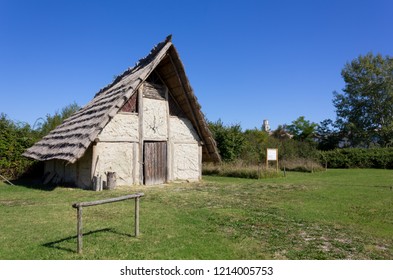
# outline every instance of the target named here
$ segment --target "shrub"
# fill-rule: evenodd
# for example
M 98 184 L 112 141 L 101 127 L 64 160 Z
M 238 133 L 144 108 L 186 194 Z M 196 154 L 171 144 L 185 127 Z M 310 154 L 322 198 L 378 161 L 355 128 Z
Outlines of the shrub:
M 8 119 L 5 114 L 1 114 L 0 117 L 0 174 L 9 179 L 14 179 L 20 176 L 33 165 L 34 161 L 21 156 L 23 152 L 37 141 L 38 137 L 37 133 L 35 133 L 27 123 L 16 123 Z
M 244 137 L 241 128 L 240 124 L 236 124 L 228 126 L 223 124 L 223 123 L 220 119 L 216 122 L 209 122 L 209 127 L 217 144 L 217 147 L 220 153 L 221 157 L 224 162 L 231 162 L 237 159 L 240 155 L 244 147 Z
M 326 162 L 328 167 L 333 168 L 372 168 L 393 169 L 393 148 L 347 148 L 345 149 L 337 149 L 329 151 L 324 151 L 320 153 L 320 159 L 322 163 Z

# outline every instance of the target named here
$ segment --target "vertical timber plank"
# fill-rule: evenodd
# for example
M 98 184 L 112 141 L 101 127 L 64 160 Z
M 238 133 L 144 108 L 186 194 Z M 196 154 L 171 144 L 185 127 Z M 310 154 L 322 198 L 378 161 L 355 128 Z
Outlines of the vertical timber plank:
M 98 161 L 97 146 L 97 142 L 94 141 L 92 144 L 92 164 L 91 169 L 90 180 L 92 183 L 97 170 Z M 94 182 L 92 187 L 93 189 L 94 187 Z
M 144 182 L 144 176 L 143 172 L 144 168 L 144 160 L 143 145 L 144 141 L 143 122 L 143 109 L 144 111 L 143 102 L 143 85 L 142 83 L 140 87 L 139 87 L 137 92 L 138 96 L 138 105 L 139 125 L 139 175 L 139 184 L 143 184 Z
M 132 160 L 132 177 L 133 183 L 135 186 L 136 182 L 136 168 L 140 168 L 139 167 L 137 163 L 138 162 L 137 157 L 137 145 L 136 143 L 132 143 L 133 151 L 132 150 L 133 155 Z
M 172 139 L 171 134 L 171 123 L 170 118 L 169 99 L 169 91 L 167 87 L 165 87 L 165 95 L 166 103 L 165 101 L 166 107 L 166 112 L 167 132 L 167 157 L 166 159 L 167 163 L 167 167 L 166 174 L 167 174 L 166 178 L 166 182 L 171 181 L 173 180 L 172 161 L 172 148 L 171 143 Z
M 162 142 L 162 160 L 163 168 L 161 169 L 162 171 L 162 177 L 165 184 L 168 180 L 168 155 L 167 157 L 168 150 L 168 146 L 167 142 Z
M 200 142 L 198 144 L 198 164 L 199 162 L 198 168 L 199 166 L 199 171 L 198 180 L 202 180 L 202 152 L 203 152 L 202 150 L 202 146 Z

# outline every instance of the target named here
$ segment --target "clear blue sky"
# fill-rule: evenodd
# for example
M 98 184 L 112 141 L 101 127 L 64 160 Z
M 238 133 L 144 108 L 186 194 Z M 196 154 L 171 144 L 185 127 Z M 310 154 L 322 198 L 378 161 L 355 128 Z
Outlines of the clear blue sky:
M 213 1 L 196 0 L 192 1 L 122 1 L 116 0 L 100 1 L 0 0 L 0 110 L 13 120 L 33 123 L 39 118 L 54 112 L 75 101 L 82 106 L 92 99 L 96 92 L 150 51 L 155 44 L 161 41 L 169 34 L 173 34 L 173 42 L 178 50 L 191 83 L 205 114 L 209 120 L 215 121 L 220 118 L 226 124 L 240 123 L 243 129 L 260 127 L 264 118 L 268 119 L 273 129 L 284 122 L 288 124 L 300 116 L 318 123 L 327 118 L 336 119 L 332 99 L 334 90 L 341 91 L 344 85 L 340 72 L 346 62 L 369 52 L 393 55 L 393 1 L 386 0 L 276 1 Z

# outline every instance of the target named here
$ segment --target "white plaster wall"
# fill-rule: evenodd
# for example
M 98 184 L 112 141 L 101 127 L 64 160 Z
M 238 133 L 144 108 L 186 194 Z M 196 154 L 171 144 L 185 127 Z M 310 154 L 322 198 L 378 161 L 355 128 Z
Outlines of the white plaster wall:
M 117 185 L 131 185 L 135 183 L 133 178 L 139 178 L 139 167 L 136 165 L 134 169 L 135 162 L 133 156 L 138 157 L 138 154 L 133 155 L 137 149 L 134 149 L 134 145 L 137 145 L 137 143 L 133 143 L 121 142 L 117 143 L 109 142 L 97 142 L 95 149 L 95 153 L 97 156 L 96 160 L 93 160 L 94 176 L 101 176 L 103 181 L 106 181 L 106 172 L 116 172 L 116 181 Z
M 192 124 L 188 119 L 175 117 L 170 117 L 170 141 L 172 142 L 173 152 L 173 157 L 172 161 L 173 165 L 172 172 L 174 180 L 199 180 L 201 175 L 201 162 L 199 140 L 200 140 Z
M 114 116 L 112 120 L 106 125 L 98 137 L 99 141 L 119 141 L 117 142 L 126 141 L 130 142 L 133 141 L 138 141 L 139 136 L 138 129 L 138 114 L 123 113 L 119 113 Z
M 167 140 L 168 136 L 167 117 L 167 105 L 165 100 L 158 100 L 154 99 L 144 98 L 143 101 L 143 132 L 145 140 Z
M 199 180 L 201 171 L 200 168 L 199 146 L 196 142 L 195 144 L 174 144 L 174 158 L 173 163 L 174 161 L 173 171 L 175 180 Z
M 192 124 L 188 119 L 175 117 L 171 117 L 170 120 L 170 136 L 172 141 L 177 142 L 195 142 L 199 141 L 199 137 L 194 129 Z

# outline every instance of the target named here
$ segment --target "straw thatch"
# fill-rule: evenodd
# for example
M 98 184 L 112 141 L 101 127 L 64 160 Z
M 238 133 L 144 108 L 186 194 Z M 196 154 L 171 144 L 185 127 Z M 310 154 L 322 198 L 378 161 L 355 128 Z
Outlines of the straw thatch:
M 159 74 L 174 98 L 194 127 L 203 142 L 203 161 L 221 161 L 216 145 L 197 100 L 192 89 L 177 51 L 171 41 L 171 35 L 165 40 L 154 47 L 148 56 L 140 60 L 134 67 L 127 70 L 116 78 L 112 83 L 99 91 L 91 102 L 70 117 L 24 153 L 24 156 L 42 161 L 58 159 L 73 163 L 80 159 L 91 144 L 107 124 L 119 111 L 126 102 L 136 93 L 138 88 L 154 70 Z

